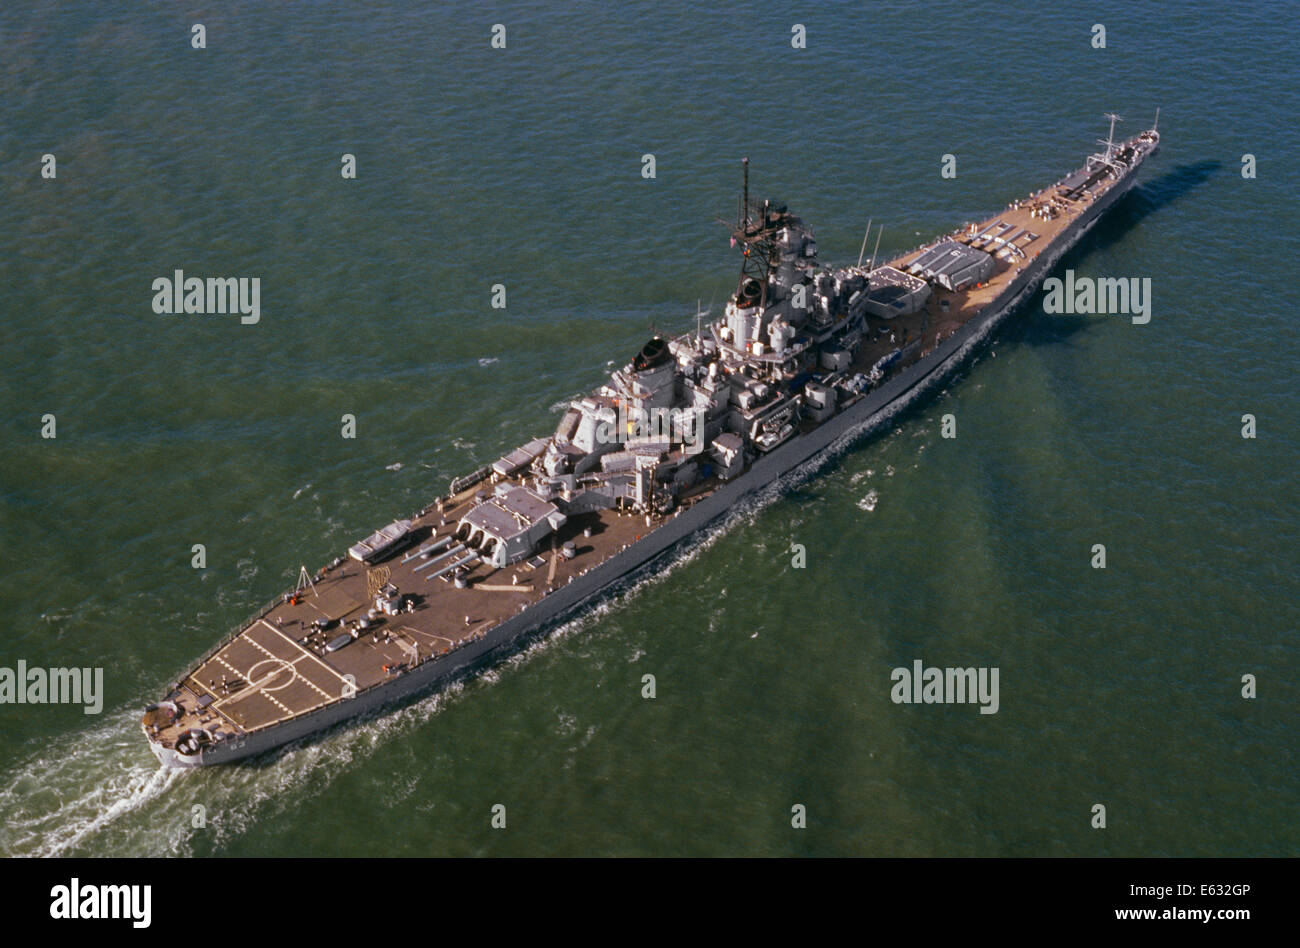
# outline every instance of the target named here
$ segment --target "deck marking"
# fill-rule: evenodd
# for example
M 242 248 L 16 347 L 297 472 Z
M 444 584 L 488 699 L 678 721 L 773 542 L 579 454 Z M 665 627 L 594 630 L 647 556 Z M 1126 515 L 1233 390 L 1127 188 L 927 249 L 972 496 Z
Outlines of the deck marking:
M 243 698 L 260 694 L 292 717 L 293 711 L 266 691 L 261 684 L 248 679 L 248 672 L 239 670 L 218 653 L 212 657 L 229 669 L 239 678 L 246 681 L 249 687 L 234 694 L 217 698 L 211 703 L 213 707 L 223 703 L 232 704 Z M 291 664 L 271 653 L 245 634 L 241 633 L 234 641 L 245 640 L 271 658 L 288 666 L 295 679 L 299 677 Z M 265 677 L 261 681 L 266 681 L 284 669 L 278 669 Z M 264 660 L 260 660 L 248 669 L 260 664 Z
M 285 635 L 282 631 L 272 626 L 263 619 L 261 623 L 300 651 L 304 657 L 309 657 L 339 680 L 344 686 L 345 691 L 352 687 L 351 683 L 336 671 L 311 652 L 302 647 L 299 643 Z
M 242 733 L 246 733 L 244 726 L 235 720 L 218 706 L 223 699 L 214 692 L 192 673 L 186 680 L 195 683 L 206 692 L 214 697 L 214 701 L 207 707 L 220 715 L 224 722 L 230 726 L 237 729 Z
M 286 670 L 290 672 L 290 677 L 284 684 L 274 687 L 259 683 L 258 687 L 265 692 L 282 690 L 301 678 L 297 673 L 293 663 L 278 657 L 260 660 L 249 668 L 250 677 L 258 666 L 271 662 L 278 663 L 278 667 L 273 671 L 262 677 L 259 681 L 268 681 L 276 675 Z
M 232 672 L 238 679 L 243 680 L 251 686 L 253 683 L 248 681 L 246 673 L 241 671 L 223 658 L 219 653 L 212 657 L 218 661 Z M 217 701 L 225 699 L 218 697 Z M 224 697 L 230 697 L 228 695 Z
M 269 657 L 283 663 L 286 666 L 290 669 L 294 676 L 290 683 L 290 684 L 294 681 L 300 680 L 306 683 L 311 687 L 331 700 L 333 696 L 330 695 L 322 689 L 317 686 L 303 675 L 299 675 L 295 666 L 297 662 L 302 660 L 302 655 L 293 662 L 288 661 L 275 655 L 269 650 L 265 648 L 262 644 L 257 642 L 250 636 L 247 640 Z M 259 688 L 264 694 L 266 690 L 263 686 L 259 685 Z M 298 645 L 299 650 L 303 651 L 304 655 L 310 655 Z M 286 685 L 274 690 L 280 690 L 284 687 L 287 687 L 287 683 Z M 283 710 L 290 711 L 286 706 Z M 297 643 L 292 643 L 296 646 L 297 646 Z M 277 700 L 276 704 L 280 704 Z M 275 699 L 270 699 L 274 701 Z
M 289 708 L 276 698 L 271 695 L 263 688 L 261 684 L 249 681 L 249 689 L 238 693 L 234 697 L 230 702 L 232 704 L 239 698 L 260 694 L 290 715 L 293 713 Z M 272 658 L 277 658 L 250 638 L 246 640 Z M 219 659 L 224 664 L 242 677 L 247 681 L 247 673 L 239 673 L 236 669 L 223 659 Z M 297 676 L 296 670 L 292 671 L 296 679 Z M 273 672 L 272 675 L 277 674 L 279 670 Z M 250 667 L 250 672 L 252 667 L 256 665 Z
M 209 706 L 215 708 L 220 702 L 222 698 L 195 676 L 191 673 L 190 680 L 197 684 L 206 692 L 212 696 L 214 700 Z

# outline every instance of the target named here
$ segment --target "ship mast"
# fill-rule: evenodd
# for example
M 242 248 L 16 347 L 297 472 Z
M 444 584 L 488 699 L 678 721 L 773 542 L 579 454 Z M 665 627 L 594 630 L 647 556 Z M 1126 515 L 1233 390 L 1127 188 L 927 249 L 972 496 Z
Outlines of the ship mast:
M 751 205 L 749 197 L 749 159 L 745 156 L 742 160 L 743 172 L 743 188 L 740 211 L 732 235 L 733 243 L 741 245 L 743 253 L 742 266 L 734 298 L 737 307 L 744 308 L 758 306 L 760 310 L 766 307 L 769 280 L 776 263 L 778 248 L 778 235 L 785 222 L 785 207 L 781 205 L 775 207 L 765 199 L 761 206 Z
M 1124 169 L 1116 164 L 1112 159 L 1114 148 L 1113 136 L 1116 122 L 1122 121 L 1122 118 L 1114 113 L 1105 113 L 1104 117 L 1110 119 L 1110 131 L 1107 140 L 1097 140 L 1099 144 L 1106 145 L 1105 153 L 1093 154 L 1090 159 L 1108 167 L 1117 174 L 1122 173 Z
M 1104 143 L 1106 145 L 1106 152 L 1103 160 L 1109 164 L 1113 149 L 1113 135 L 1116 122 L 1122 120 L 1119 116 L 1114 113 L 1107 113 L 1103 116 L 1110 119 L 1110 129 L 1108 138 Z M 1098 143 L 1103 143 L 1100 139 Z

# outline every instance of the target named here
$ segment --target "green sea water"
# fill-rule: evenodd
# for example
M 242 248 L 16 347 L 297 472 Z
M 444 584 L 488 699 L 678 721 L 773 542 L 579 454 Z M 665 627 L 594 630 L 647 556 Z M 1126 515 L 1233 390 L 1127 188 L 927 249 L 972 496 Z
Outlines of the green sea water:
M 1295 167 L 1300 33 L 1285 4 L 1094 5 L 1074 12 L 988 3 L 759 5 L 505 3 L 492 6 L 226 4 L 201 16 L 151 2 L 6 4 L 0 15 L 0 665 L 103 667 L 103 713 L 66 705 L 0 704 L 0 853 L 8 855 L 1295 855 L 1297 851 L 1297 400 Z M 784 200 L 815 229 L 823 260 L 852 262 L 869 218 L 884 226 L 882 256 L 984 215 L 1078 165 L 1118 111 L 1124 135 L 1148 127 L 1158 106 L 1163 145 L 1134 190 L 1060 266 L 1081 276 L 1150 278 L 1152 321 L 1045 314 L 1037 297 L 946 390 L 881 437 L 862 442 L 781 484 L 520 656 L 466 684 L 239 767 L 161 772 L 135 724 L 141 709 L 252 610 L 374 528 L 429 503 L 452 479 L 555 427 L 561 406 L 628 360 L 650 333 L 693 329 L 697 302 L 717 315 L 740 264 L 716 218 L 734 214 L 741 156 L 750 157 L 753 192 Z M 915 662 L 1000 669 L 1000 709 L 893 703 L 890 670 Z M 174 272 L 261 279 L 261 318 L 155 314 L 151 282 Z M 342 154 L 356 155 L 356 180 L 340 176 Z M 793 24 L 806 26 L 807 49 L 791 48 Z M 206 546 L 207 569 L 191 568 L 193 544 Z M 957 177 L 940 177 L 942 155 L 956 155 Z M 489 306 L 496 283 L 509 291 L 504 311 Z M 193 23 L 205 24 L 206 49 L 191 48 Z M 357 438 L 339 437 L 344 414 L 356 417 Z

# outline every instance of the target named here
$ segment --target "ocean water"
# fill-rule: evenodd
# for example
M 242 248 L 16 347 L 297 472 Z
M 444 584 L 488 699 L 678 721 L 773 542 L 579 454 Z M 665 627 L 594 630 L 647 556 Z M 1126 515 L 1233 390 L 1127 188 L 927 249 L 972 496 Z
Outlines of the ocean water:
M 1300 32 L 1286 4 L 1096 5 L 1073 12 L 990 3 L 761 5 L 504 3 L 491 6 L 226 4 L 199 17 L 158 1 L 122 9 L 84 3 L 4 4 L 0 20 L 0 665 L 103 667 L 104 708 L 0 704 L 0 853 L 8 855 L 1296 855 L 1297 829 L 1297 300 L 1295 193 Z M 824 260 L 854 260 L 868 217 L 883 225 L 882 256 L 992 211 L 1080 163 L 1116 111 L 1125 135 L 1149 126 L 1158 106 L 1163 145 L 1136 188 L 1062 265 L 1081 276 L 1150 278 L 1152 321 L 1044 314 L 1039 296 L 948 389 L 885 435 L 844 450 L 740 509 L 660 567 L 480 679 L 242 766 L 181 774 L 159 771 L 136 726 L 139 709 L 252 610 L 374 527 L 424 505 L 458 475 L 555 426 L 560 406 L 630 358 L 651 331 L 686 332 L 699 306 L 718 314 L 739 265 L 716 218 L 734 213 L 742 155 L 751 158 L 751 190 L 786 201 L 815 228 Z M 261 320 L 153 313 L 151 281 L 174 272 L 261 279 Z M 890 671 L 914 662 L 1000 669 L 1000 710 L 892 703 Z M 342 154 L 356 155 L 357 179 L 340 177 Z M 193 23 L 205 24 L 207 49 L 190 48 Z M 490 48 L 492 24 L 506 25 L 506 49 Z M 506 310 L 490 308 L 495 283 L 508 287 Z M 939 176 L 942 155 L 957 156 L 957 178 Z M 806 26 L 807 49 L 791 48 L 792 24 Z M 357 438 L 340 438 L 342 415 L 356 416 Z M 1107 547 L 1107 569 L 1090 568 L 1095 543 Z M 40 437 L 44 414 L 56 415 L 57 439 Z M 195 543 L 207 547 L 207 569 L 190 567 Z M 1257 676 L 1257 698 L 1242 698 L 1242 675 Z M 57 178 L 41 178 L 44 153 L 56 155 Z M 944 414 L 956 417 L 958 437 L 939 436 Z

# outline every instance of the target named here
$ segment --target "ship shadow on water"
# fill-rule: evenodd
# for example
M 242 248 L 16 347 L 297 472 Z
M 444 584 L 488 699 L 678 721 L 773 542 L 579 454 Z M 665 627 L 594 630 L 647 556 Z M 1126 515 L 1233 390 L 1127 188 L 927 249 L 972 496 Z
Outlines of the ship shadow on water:
M 1078 245 L 1065 254 L 1054 270 L 1053 274 L 1062 272 L 1090 254 L 1107 250 L 1125 236 L 1131 228 L 1208 181 L 1222 168 L 1222 162 L 1214 159 L 1179 166 L 1148 182 L 1137 184 L 1112 207 L 1083 238 Z
M 1106 251 L 1125 237 L 1133 227 L 1208 181 L 1222 169 L 1222 162 L 1214 159 L 1179 166 L 1146 183 L 1136 185 L 1105 214 L 1074 248 L 1067 252 L 1048 275 L 1060 277 L 1094 254 Z M 1096 316 L 1052 315 L 1050 319 L 1023 318 L 1009 323 L 998 337 L 1009 343 L 1027 343 L 1031 345 L 1056 345 L 1094 324 Z M 1021 310 L 1032 314 L 1034 305 L 1041 306 L 1042 293 L 1041 288 Z M 1142 276 L 1136 273 L 1117 272 L 1106 275 L 1115 277 Z

